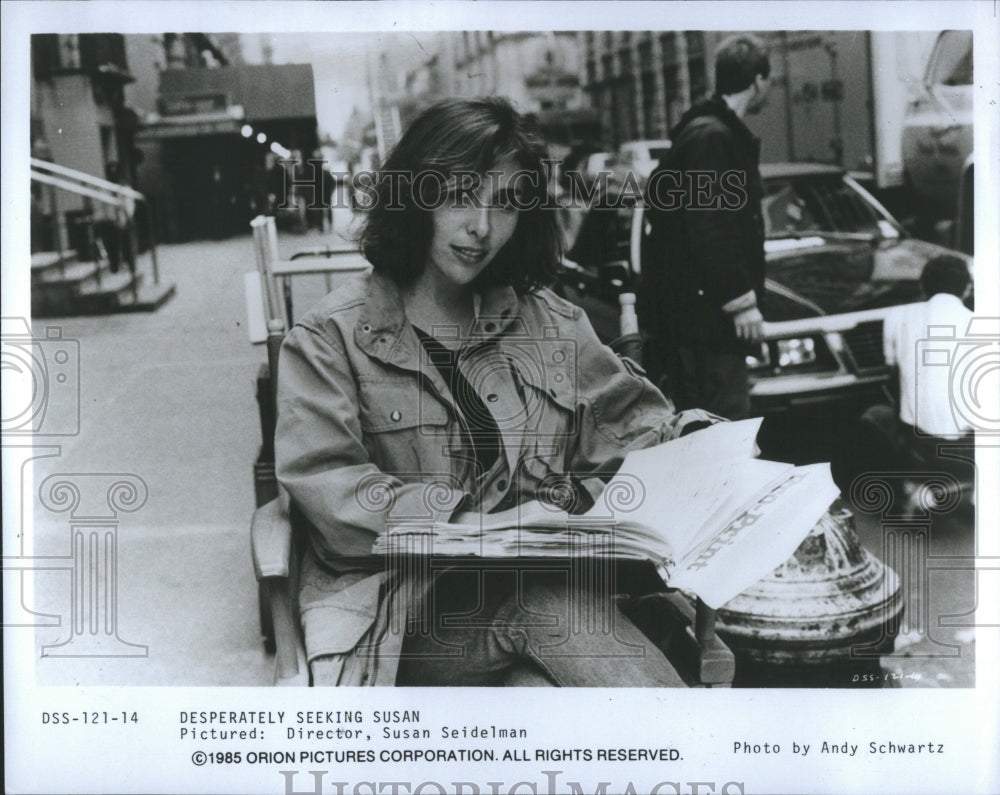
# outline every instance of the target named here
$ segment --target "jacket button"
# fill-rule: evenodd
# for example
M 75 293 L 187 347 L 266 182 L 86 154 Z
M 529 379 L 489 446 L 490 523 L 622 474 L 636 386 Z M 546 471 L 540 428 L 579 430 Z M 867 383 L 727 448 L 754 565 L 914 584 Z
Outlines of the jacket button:
M 393 410 L 390 415 L 390 419 L 395 422 L 401 421 L 401 412 L 397 410 Z
M 498 491 L 502 491 L 506 489 L 508 484 L 507 480 L 501 479 L 496 484 Z
M 704 296 L 704 290 L 700 289 L 696 293 L 700 296 Z
M 499 398 L 499 396 L 495 393 L 491 393 L 487 395 L 487 400 L 490 402 L 496 402 Z
M 367 334 L 371 332 L 372 328 L 370 324 L 364 324 L 362 327 L 362 331 Z

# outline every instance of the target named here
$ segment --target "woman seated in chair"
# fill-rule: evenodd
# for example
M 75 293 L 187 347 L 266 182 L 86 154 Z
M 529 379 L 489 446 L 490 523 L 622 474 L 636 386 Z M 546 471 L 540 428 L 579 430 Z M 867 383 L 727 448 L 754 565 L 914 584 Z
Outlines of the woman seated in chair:
M 668 686 L 683 684 L 661 652 L 620 608 L 614 593 L 632 590 L 636 583 L 589 583 L 574 570 L 518 568 L 516 560 L 500 566 L 443 566 L 441 559 L 426 558 L 426 566 L 394 565 L 372 554 L 373 541 L 395 523 L 466 521 L 540 510 L 582 512 L 591 506 L 628 451 L 651 446 L 716 418 L 696 411 L 678 415 L 636 366 L 601 344 L 582 311 L 549 291 L 562 253 L 554 206 L 547 207 L 546 150 L 507 101 L 494 99 L 441 101 L 418 116 L 399 141 L 362 204 L 370 203 L 360 242 L 373 271 L 343 284 L 298 322 L 285 338 L 280 365 L 276 459 L 278 477 L 311 527 L 302 567 L 300 605 L 314 684 Z

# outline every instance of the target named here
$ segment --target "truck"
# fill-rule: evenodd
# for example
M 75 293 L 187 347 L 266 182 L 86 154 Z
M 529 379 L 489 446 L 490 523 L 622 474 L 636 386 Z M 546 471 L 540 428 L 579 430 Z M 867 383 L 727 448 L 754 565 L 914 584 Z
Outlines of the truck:
M 902 139 L 903 163 L 907 184 L 918 198 L 925 213 L 932 220 L 941 219 L 937 225 L 952 245 L 969 254 L 973 253 L 974 181 L 973 136 L 973 35 L 971 30 L 944 30 L 937 36 L 922 80 L 907 109 Z
M 905 205 L 913 194 L 907 182 L 902 143 L 908 108 L 922 90 L 928 58 L 938 36 L 938 31 L 837 31 L 772 31 L 756 33 L 770 48 L 771 88 L 767 103 L 758 115 L 747 117 L 747 125 L 762 139 L 761 162 L 804 162 L 827 163 L 841 167 L 903 218 L 913 211 Z M 714 49 L 727 33 L 708 33 L 706 43 L 709 63 L 714 57 Z

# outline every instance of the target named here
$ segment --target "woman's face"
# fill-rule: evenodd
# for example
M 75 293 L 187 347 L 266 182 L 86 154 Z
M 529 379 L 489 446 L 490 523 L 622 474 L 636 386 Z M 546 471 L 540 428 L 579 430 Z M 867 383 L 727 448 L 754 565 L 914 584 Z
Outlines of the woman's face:
M 453 187 L 442 206 L 432 211 L 433 234 L 426 266 L 434 269 L 450 283 L 462 286 L 472 283 L 489 264 L 500 250 L 511 238 L 517 226 L 519 211 L 516 204 L 523 204 L 530 177 L 522 169 L 520 178 L 514 178 L 520 169 L 516 161 L 510 158 L 501 161 L 482 177 L 476 190 L 459 190 Z M 523 190 L 516 191 L 519 184 Z

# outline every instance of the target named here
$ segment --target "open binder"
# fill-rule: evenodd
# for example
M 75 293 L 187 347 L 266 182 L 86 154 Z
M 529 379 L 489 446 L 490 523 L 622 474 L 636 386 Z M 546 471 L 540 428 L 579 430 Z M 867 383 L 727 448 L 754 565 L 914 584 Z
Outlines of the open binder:
M 378 554 L 412 554 L 414 550 L 440 557 L 531 558 L 582 556 L 646 559 L 654 563 L 668 586 L 691 592 L 716 609 L 786 561 L 840 493 L 831 477 L 828 464 L 798 466 L 757 459 L 755 441 L 761 418 L 720 424 L 653 447 L 628 453 L 619 471 L 607 484 L 598 502 L 583 515 L 570 515 L 536 502 L 513 520 L 491 522 L 488 514 L 477 524 L 399 522 L 378 538 L 373 551 Z

